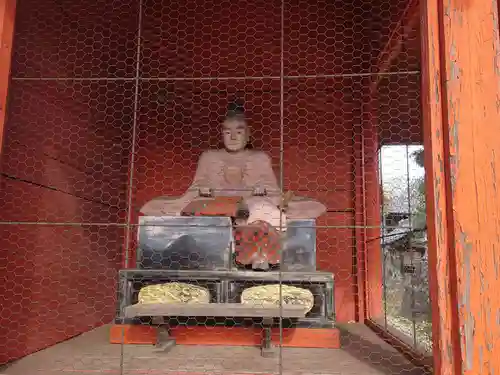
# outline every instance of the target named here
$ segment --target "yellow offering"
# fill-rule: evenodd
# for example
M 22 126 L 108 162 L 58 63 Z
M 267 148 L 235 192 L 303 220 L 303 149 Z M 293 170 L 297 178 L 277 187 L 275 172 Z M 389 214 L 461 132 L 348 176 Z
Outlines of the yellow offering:
M 275 306 L 280 304 L 280 287 L 281 289 L 281 296 L 283 305 L 300 305 L 306 307 L 306 313 L 310 311 L 314 305 L 314 297 L 310 290 L 287 285 L 274 284 L 270 285 L 264 285 L 251 287 L 244 290 L 241 296 L 241 304 L 249 304 L 257 306 Z
M 169 283 L 149 285 L 143 288 L 139 291 L 138 302 L 142 304 L 155 303 L 183 303 L 187 304 L 200 303 L 210 303 L 210 293 L 208 289 L 203 287 L 191 284 L 178 282 L 169 282 Z

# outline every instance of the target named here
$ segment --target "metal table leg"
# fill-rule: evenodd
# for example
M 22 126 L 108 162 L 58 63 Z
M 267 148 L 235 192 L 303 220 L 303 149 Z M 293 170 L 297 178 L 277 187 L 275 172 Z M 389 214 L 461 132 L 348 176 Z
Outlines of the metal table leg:
M 269 358 L 275 357 L 276 351 L 272 342 L 272 332 L 273 318 L 264 318 L 262 324 L 263 324 L 263 328 L 261 346 L 261 353 L 262 357 Z
M 155 346 L 160 352 L 168 353 L 176 344 L 175 340 L 170 334 L 170 328 L 168 324 L 165 324 L 163 317 L 154 317 L 152 323 L 157 326 L 157 338 Z

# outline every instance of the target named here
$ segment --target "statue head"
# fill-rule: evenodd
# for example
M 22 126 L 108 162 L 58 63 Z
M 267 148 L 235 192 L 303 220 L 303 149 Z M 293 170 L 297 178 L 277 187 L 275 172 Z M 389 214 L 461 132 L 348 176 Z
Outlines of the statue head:
M 247 145 L 249 137 L 249 129 L 244 112 L 243 105 L 236 101 L 229 104 L 227 116 L 222 125 L 223 142 L 227 151 L 234 152 L 242 151 Z

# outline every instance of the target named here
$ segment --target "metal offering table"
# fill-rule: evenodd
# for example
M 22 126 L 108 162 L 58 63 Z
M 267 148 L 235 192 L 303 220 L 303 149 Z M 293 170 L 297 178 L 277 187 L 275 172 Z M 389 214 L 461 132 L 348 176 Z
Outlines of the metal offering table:
M 139 322 L 126 316 L 126 308 L 137 303 L 139 290 L 147 285 L 178 281 L 203 286 L 211 292 L 211 303 L 239 303 L 241 294 L 244 289 L 255 285 L 278 284 L 297 286 L 311 291 L 314 296 L 314 307 L 305 317 L 289 323 L 293 327 L 332 327 L 334 323 L 334 279 L 332 273 L 320 272 L 286 272 L 272 271 L 268 272 L 238 271 L 163 270 L 128 269 L 119 271 L 118 299 L 119 303 L 116 322 L 120 324 Z M 232 318 L 230 322 L 236 322 Z
M 140 220 L 138 234 L 137 269 L 123 269 L 119 272 L 116 326 L 149 327 L 155 330 L 156 344 L 164 350 L 169 349 L 175 342 L 170 333 L 172 329 L 187 327 L 260 327 L 262 331 L 261 347 L 265 356 L 271 352 L 272 330 L 276 327 L 289 329 L 316 328 L 315 334 L 332 335 L 328 329 L 334 328 L 334 277 L 332 273 L 316 271 L 316 229 L 314 220 L 301 220 L 289 221 L 280 243 L 280 259 L 279 268 L 265 271 L 248 270 L 235 263 L 235 248 L 234 223 L 230 217 L 214 216 L 166 216 L 158 217 L 142 216 Z M 175 304 L 138 304 L 140 290 L 147 286 L 172 282 L 181 282 L 205 288 L 211 294 L 208 303 L 179 305 Z M 313 295 L 312 308 L 285 304 L 250 305 L 242 303 L 242 293 L 249 288 L 266 285 L 287 285 L 307 290 Z

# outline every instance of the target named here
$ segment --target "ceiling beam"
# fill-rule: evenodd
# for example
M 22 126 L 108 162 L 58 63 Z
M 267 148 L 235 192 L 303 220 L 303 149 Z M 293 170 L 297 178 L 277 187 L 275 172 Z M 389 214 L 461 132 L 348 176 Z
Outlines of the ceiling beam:
M 382 74 L 388 72 L 392 64 L 397 58 L 401 52 L 409 34 L 418 22 L 420 17 L 420 0 L 410 0 L 407 5 L 400 20 L 398 21 L 396 26 L 392 31 L 388 40 L 377 59 L 376 65 L 379 73 L 374 81 L 374 89 L 377 87 L 384 75 Z

